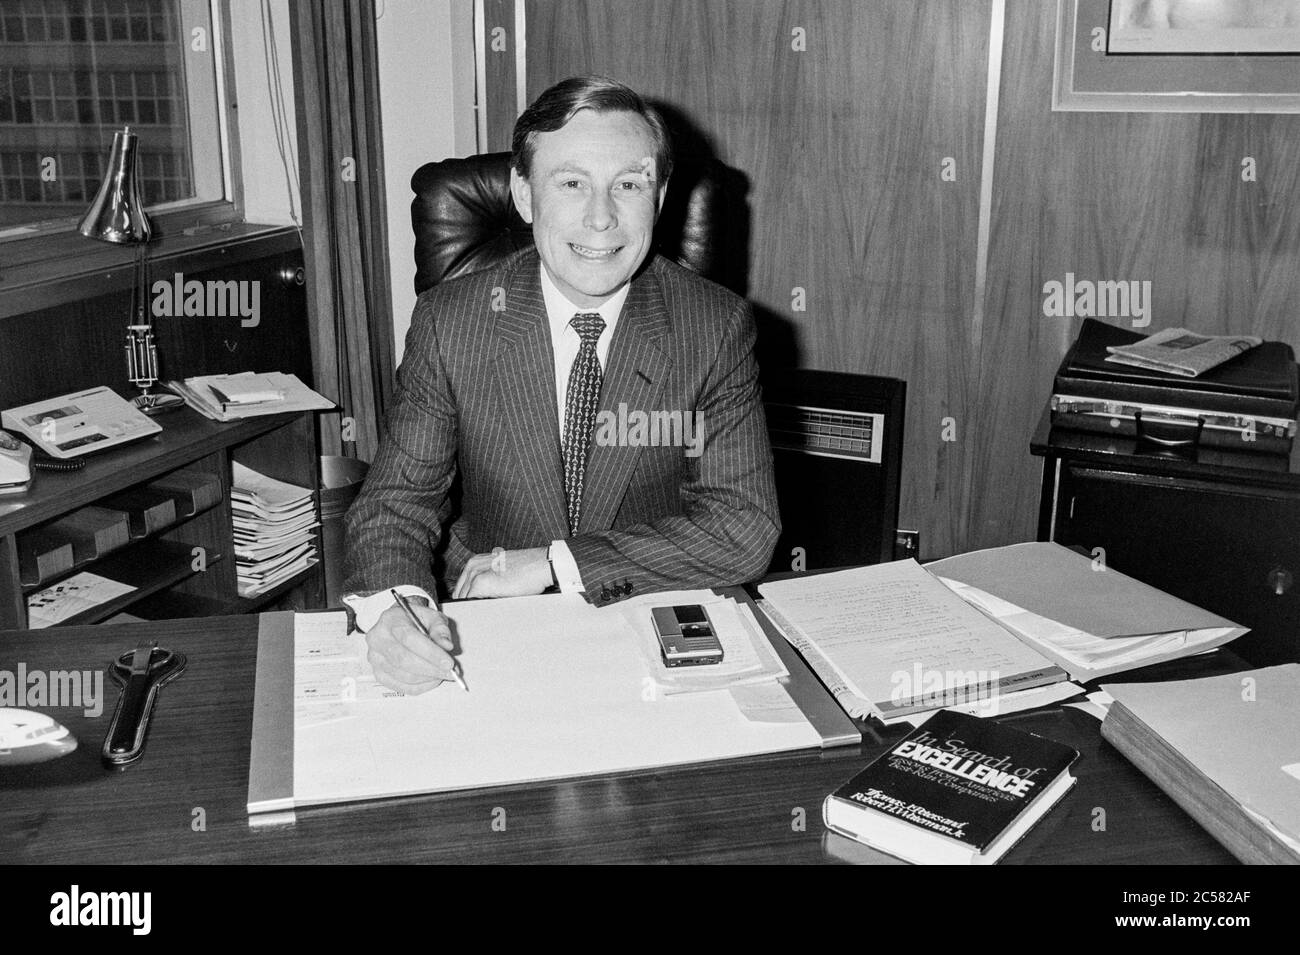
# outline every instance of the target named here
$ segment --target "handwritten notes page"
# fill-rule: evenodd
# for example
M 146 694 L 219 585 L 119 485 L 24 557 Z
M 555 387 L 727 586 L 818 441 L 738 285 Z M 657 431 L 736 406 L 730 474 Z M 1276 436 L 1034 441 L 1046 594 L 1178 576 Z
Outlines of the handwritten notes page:
M 635 635 L 617 608 L 595 609 L 576 594 L 448 603 L 443 608 L 452 622 L 469 694 L 450 683 L 417 697 L 390 696 L 377 689 L 364 656 L 364 637 L 343 635 L 340 615 L 297 615 L 295 680 L 294 803 L 299 806 L 472 788 L 656 767 L 821 746 L 821 737 L 808 721 L 764 722 L 748 720 L 727 690 L 671 695 L 663 693 L 652 677 Z M 330 693 L 331 678 L 342 692 Z
M 936 696 L 963 700 L 992 688 L 1002 692 L 1055 682 L 1063 675 L 1050 661 L 958 597 L 912 559 L 878 565 L 763 584 L 759 591 L 778 612 L 791 641 L 806 657 L 810 648 L 837 677 L 831 690 L 854 717 L 871 713 L 887 717 L 936 707 Z

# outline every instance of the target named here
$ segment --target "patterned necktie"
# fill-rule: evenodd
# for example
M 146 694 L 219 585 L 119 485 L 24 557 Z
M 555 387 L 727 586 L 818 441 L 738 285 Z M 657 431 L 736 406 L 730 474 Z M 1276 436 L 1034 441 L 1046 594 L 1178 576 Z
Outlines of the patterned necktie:
M 562 445 L 565 485 L 570 533 L 577 533 L 581 507 L 587 455 L 598 408 L 603 376 L 596 349 L 597 341 L 606 324 L 598 313 L 579 313 L 570 322 L 582 341 L 570 372 L 566 396 L 564 430 Z

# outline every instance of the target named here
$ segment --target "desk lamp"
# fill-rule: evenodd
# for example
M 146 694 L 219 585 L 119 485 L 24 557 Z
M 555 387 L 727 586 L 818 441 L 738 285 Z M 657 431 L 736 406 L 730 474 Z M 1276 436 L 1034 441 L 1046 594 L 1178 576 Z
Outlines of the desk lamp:
M 127 125 L 121 132 L 115 132 L 107 170 L 94 201 L 79 225 L 78 231 L 86 237 L 116 244 L 137 246 L 131 308 L 125 346 L 129 380 L 141 389 L 141 394 L 133 399 L 133 404 L 144 413 L 151 415 L 178 407 L 184 402 L 178 396 L 163 394 L 151 394 L 149 390 L 159 379 L 158 360 L 150 313 L 147 306 L 148 292 L 148 245 L 153 231 L 145 211 L 137 157 L 138 138 Z

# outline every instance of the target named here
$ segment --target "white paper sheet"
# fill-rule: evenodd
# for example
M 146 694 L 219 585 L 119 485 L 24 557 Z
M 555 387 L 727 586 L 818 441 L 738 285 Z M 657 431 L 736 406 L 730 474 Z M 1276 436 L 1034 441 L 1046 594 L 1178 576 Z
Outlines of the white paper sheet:
M 88 572 L 82 572 L 28 596 L 27 601 L 29 629 L 47 628 L 132 591 L 135 587 Z
M 980 684 L 1051 668 L 1050 661 L 957 597 L 912 559 L 856 569 L 762 584 L 759 589 L 793 631 L 815 646 L 850 692 L 888 716 L 891 702 L 925 697 L 934 678 L 943 674 L 947 686 L 965 685 L 959 675 L 972 673 Z
M 727 690 L 669 697 L 652 691 L 653 680 L 619 611 L 591 607 L 578 594 L 456 602 L 445 605 L 461 648 L 459 658 L 471 692 L 447 685 L 422 695 L 351 704 L 350 716 L 328 722 L 295 721 L 294 804 L 299 806 L 631 770 L 820 746 L 822 738 L 806 719 L 786 724 L 748 721 Z M 298 615 L 296 619 L 314 630 L 327 617 L 339 628 L 345 625 L 341 614 Z M 306 638 L 299 623 L 299 638 L 316 647 L 330 644 L 317 633 Z

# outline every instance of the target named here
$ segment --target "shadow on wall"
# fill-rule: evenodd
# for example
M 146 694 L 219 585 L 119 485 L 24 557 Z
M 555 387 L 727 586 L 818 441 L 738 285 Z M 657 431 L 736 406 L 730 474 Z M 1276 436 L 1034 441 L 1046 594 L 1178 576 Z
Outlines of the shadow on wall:
M 704 263 L 702 274 L 742 296 L 748 295 L 751 221 L 748 199 L 750 185 L 748 175 L 719 161 L 712 139 L 684 113 L 667 102 L 650 101 L 661 112 L 673 136 L 675 165 L 660 221 L 658 252 L 675 260 L 692 244 L 690 260 Z M 788 318 L 762 306 L 753 305 L 758 332 L 757 357 L 766 374 L 799 366 L 799 353 L 794 324 Z M 712 212 L 702 234 L 684 228 L 687 218 L 687 200 L 692 196 Z

